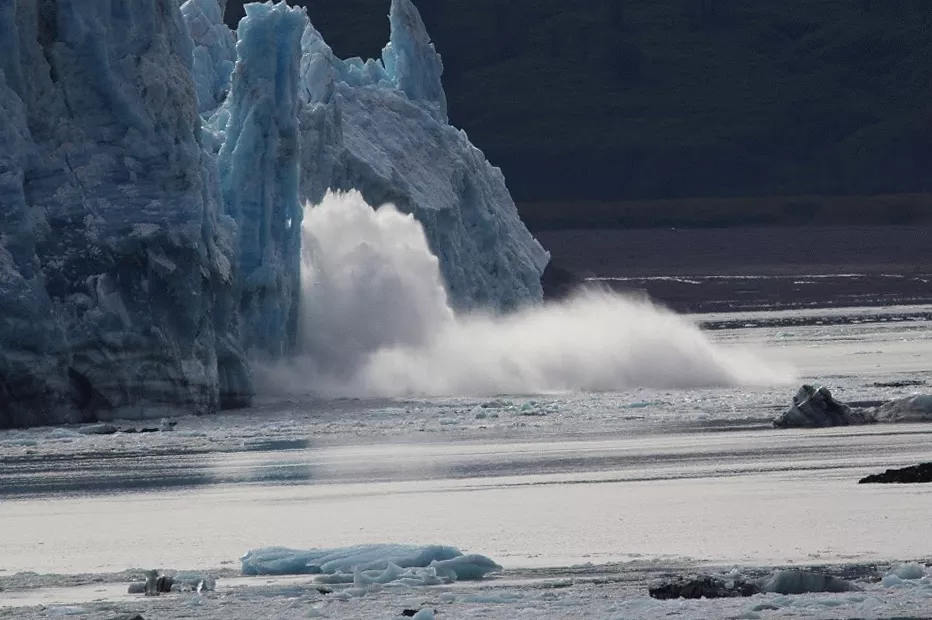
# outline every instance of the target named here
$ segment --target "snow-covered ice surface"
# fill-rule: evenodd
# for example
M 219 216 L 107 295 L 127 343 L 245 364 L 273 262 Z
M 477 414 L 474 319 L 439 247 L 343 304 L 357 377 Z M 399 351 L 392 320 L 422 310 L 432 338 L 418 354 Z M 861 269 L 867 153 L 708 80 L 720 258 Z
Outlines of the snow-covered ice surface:
M 812 430 L 775 430 L 768 422 L 788 406 L 795 388 L 791 386 L 734 389 L 644 390 L 602 394 L 548 394 L 489 399 L 352 400 L 268 399 L 249 411 L 231 415 L 180 418 L 175 432 L 94 436 L 63 428 L 0 432 L 0 607 L 0 617 L 43 618 L 72 614 L 103 620 L 127 610 L 158 618 L 309 618 L 394 618 L 404 609 L 431 608 L 450 618 L 654 618 L 674 613 L 679 617 L 920 617 L 932 615 L 932 590 L 925 566 L 892 568 L 906 561 L 932 559 L 932 497 L 922 485 L 857 486 L 861 475 L 928 460 L 931 425 L 903 424 Z M 861 323 L 834 324 L 824 312 L 703 316 L 714 339 L 726 345 L 766 346 L 768 354 L 795 363 L 803 381 L 823 382 L 848 403 L 906 397 L 932 379 L 926 361 L 932 350 L 928 320 L 911 320 L 929 308 L 847 311 Z M 334 548 L 385 542 L 452 545 L 466 553 L 482 553 L 505 567 L 501 574 L 478 582 L 432 586 L 331 584 L 334 594 L 319 594 L 315 577 L 236 577 L 243 552 L 261 547 Z M 777 595 L 715 601 L 655 601 L 646 597 L 647 582 L 663 575 L 710 570 L 710 564 L 758 577 L 774 566 L 829 565 L 839 575 L 856 579 L 864 591 L 838 594 Z M 124 595 L 128 566 L 193 569 L 220 577 L 217 592 L 142 599 Z

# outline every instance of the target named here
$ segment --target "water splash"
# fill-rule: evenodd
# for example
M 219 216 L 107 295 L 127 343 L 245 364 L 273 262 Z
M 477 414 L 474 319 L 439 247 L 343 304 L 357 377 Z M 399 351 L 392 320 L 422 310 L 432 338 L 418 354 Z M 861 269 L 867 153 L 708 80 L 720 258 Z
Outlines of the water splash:
M 528 307 L 508 315 L 453 313 L 448 303 L 436 257 L 430 251 L 420 223 L 389 205 L 373 210 L 357 192 L 327 195 L 320 205 L 306 208 L 303 224 L 301 355 L 267 374 L 267 382 L 275 391 L 312 392 L 325 396 L 486 395 L 564 391 L 604 391 L 643 387 L 666 389 L 724 386 L 770 385 L 792 380 L 792 373 L 781 365 L 769 363 L 747 351 L 718 345 L 688 319 L 644 300 L 591 289 L 563 302 Z

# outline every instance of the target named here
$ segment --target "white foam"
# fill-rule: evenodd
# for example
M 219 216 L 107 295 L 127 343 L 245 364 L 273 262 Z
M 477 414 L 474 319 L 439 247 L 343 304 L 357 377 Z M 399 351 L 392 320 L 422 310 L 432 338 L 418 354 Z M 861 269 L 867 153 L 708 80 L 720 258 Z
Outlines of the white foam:
M 561 303 L 529 306 L 504 316 L 487 313 L 455 314 L 448 305 L 437 259 L 431 254 L 420 223 L 387 204 L 374 211 L 356 191 L 339 195 L 329 194 L 319 206 L 306 208 L 303 226 L 302 356 L 285 366 L 260 370 L 263 384 L 275 391 L 310 391 L 329 396 L 484 395 L 565 391 L 609 391 L 634 387 L 691 388 L 710 386 L 768 385 L 792 380 L 792 373 L 778 364 L 770 364 L 746 351 L 717 345 L 690 320 L 646 301 L 593 290 Z

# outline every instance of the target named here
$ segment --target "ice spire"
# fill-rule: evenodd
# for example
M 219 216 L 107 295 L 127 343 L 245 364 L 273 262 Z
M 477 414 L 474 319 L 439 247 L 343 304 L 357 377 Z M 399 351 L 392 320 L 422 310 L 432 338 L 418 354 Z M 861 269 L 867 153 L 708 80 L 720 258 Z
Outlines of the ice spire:
M 420 15 L 411 0 L 392 0 L 389 17 L 391 30 L 390 41 L 383 50 L 382 57 L 385 68 L 397 87 L 413 101 L 428 104 L 440 122 L 447 123 L 447 103 L 441 80 L 443 69 L 441 57 L 436 51 Z
M 300 272 L 300 238 L 302 211 L 298 201 L 298 166 L 300 153 L 298 123 L 299 100 L 298 93 L 301 35 L 308 21 L 304 9 L 269 3 L 246 5 L 246 16 L 240 23 L 236 48 L 238 59 L 233 73 L 231 93 L 218 117 L 225 123 L 225 140 L 217 159 L 226 212 L 238 223 L 237 265 L 238 269 L 237 290 L 245 346 L 276 358 L 292 350 L 296 335 Z

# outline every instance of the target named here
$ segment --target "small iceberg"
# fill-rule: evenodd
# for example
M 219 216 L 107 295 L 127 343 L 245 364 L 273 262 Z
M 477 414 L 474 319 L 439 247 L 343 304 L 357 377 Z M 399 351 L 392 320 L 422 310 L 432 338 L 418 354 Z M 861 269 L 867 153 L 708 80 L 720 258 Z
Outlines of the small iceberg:
M 875 408 L 858 409 L 836 399 L 827 387 L 808 385 L 800 386 L 789 410 L 774 420 L 773 425 L 777 428 L 812 428 L 883 423 L 925 422 L 932 421 L 932 395 L 918 394 L 885 402 Z
M 501 571 L 502 567 L 486 556 L 475 554 L 465 555 L 455 547 L 436 545 L 420 546 L 393 544 L 372 544 L 330 549 L 299 550 L 281 547 L 268 547 L 249 551 L 241 558 L 243 574 L 248 576 L 265 575 L 321 575 L 321 579 L 329 583 L 352 583 L 359 585 L 399 583 L 409 585 L 432 585 L 460 580 L 480 580 L 490 573 Z

